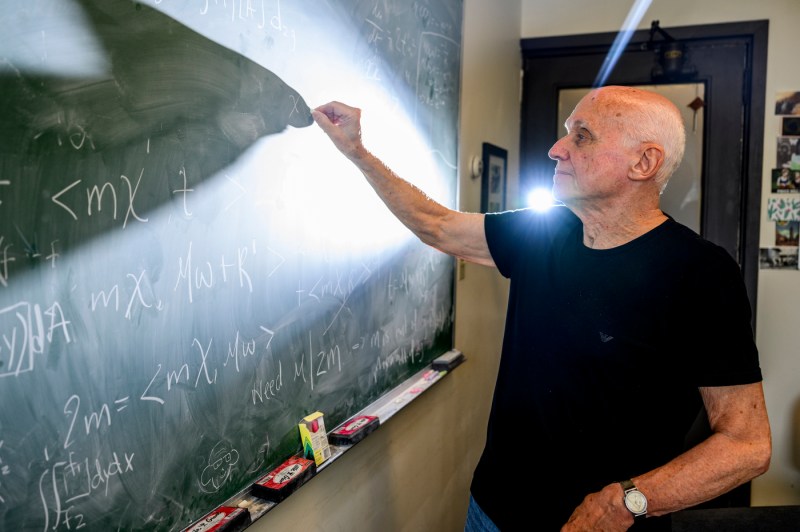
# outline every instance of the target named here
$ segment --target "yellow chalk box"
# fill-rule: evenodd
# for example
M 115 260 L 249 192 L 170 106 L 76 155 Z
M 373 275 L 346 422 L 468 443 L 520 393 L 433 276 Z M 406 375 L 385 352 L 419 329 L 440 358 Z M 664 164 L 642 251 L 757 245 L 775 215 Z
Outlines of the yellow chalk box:
M 320 465 L 331 456 L 331 452 L 327 436 L 322 413 L 318 411 L 303 418 L 299 425 L 304 457 L 308 459 L 314 459 L 316 466 Z

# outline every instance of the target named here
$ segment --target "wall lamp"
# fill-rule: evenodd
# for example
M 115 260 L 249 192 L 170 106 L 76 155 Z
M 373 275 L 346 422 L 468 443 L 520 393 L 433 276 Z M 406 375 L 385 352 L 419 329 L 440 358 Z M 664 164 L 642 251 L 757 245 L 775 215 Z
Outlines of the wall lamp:
M 651 24 L 649 40 L 642 45 L 643 49 L 655 51 L 655 63 L 651 71 L 651 79 L 657 82 L 687 80 L 694 78 L 697 74 L 696 68 L 687 61 L 686 44 L 676 40 L 660 27 L 658 20 L 654 20 Z M 665 40 L 656 43 L 655 38 L 657 34 Z

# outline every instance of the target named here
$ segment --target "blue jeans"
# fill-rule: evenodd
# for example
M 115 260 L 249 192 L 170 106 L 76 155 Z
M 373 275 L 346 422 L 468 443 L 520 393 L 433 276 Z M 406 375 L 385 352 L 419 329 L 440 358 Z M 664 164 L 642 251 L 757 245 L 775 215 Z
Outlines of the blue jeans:
M 470 494 L 470 499 L 464 532 L 499 532 L 498 528 L 494 523 L 483 511 Z

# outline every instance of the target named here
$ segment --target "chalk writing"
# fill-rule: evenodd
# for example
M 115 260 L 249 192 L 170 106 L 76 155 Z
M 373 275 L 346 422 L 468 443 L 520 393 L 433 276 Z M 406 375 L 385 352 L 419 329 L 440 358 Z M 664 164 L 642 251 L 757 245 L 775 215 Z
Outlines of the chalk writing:
M 339 302 L 333 315 L 329 320 L 325 330 L 326 334 L 342 312 L 346 309 L 350 296 L 358 286 L 363 285 L 371 277 L 372 271 L 367 264 L 361 263 L 358 267 L 354 267 L 345 272 L 336 270 L 331 274 L 319 278 L 309 290 L 301 289 L 297 290 L 299 306 L 307 298 L 311 298 L 320 304 L 323 298 L 328 297 L 337 298 Z
M 193 188 L 188 188 L 187 176 L 186 172 L 185 167 L 181 166 L 179 173 L 183 181 L 183 188 L 173 190 L 172 193 L 176 195 L 181 195 L 182 201 L 183 214 L 187 218 L 192 218 L 192 213 L 188 207 L 188 194 L 195 191 Z
M 69 452 L 67 459 L 56 461 L 39 475 L 38 488 L 44 519 L 44 530 L 77 530 L 87 525 L 85 514 L 77 509 L 75 504 L 84 499 L 91 499 L 95 493 L 108 497 L 111 478 L 133 473 L 135 453 L 111 451 L 108 455 L 95 457 L 91 462 L 89 457 L 76 458 L 74 452 Z
M 312 391 L 314 388 L 316 377 L 318 382 L 320 377 L 334 369 L 338 372 L 342 372 L 341 357 L 341 352 L 339 346 L 335 345 L 326 350 L 316 351 L 313 344 L 311 333 L 308 333 L 308 353 L 303 353 L 299 362 L 295 361 L 294 368 L 295 366 L 294 382 L 300 377 L 304 383 L 309 383 Z M 307 367 L 305 362 L 307 355 L 309 363 Z
M 229 361 L 233 360 L 237 373 L 240 369 L 239 364 L 240 357 L 243 359 L 254 355 L 256 350 L 256 341 L 253 339 L 247 341 L 240 339 L 238 329 L 236 332 L 236 336 L 232 344 L 228 343 L 227 357 L 222 365 L 226 367 Z
M 297 30 L 287 23 L 287 19 L 281 5 L 281 0 L 202 0 L 202 7 L 199 11 L 201 15 L 211 15 L 218 12 L 229 18 L 230 22 L 255 23 L 258 29 L 267 31 L 287 40 L 290 45 L 288 51 L 295 52 L 297 43 Z
M 69 418 L 69 424 L 63 445 L 64 449 L 68 448 L 74 443 L 72 435 L 75 424 L 79 416 L 80 402 L 80 397 L 73 394 L 67 401 L 63 409 L 64 414 Z M 107 404 L 104 404 L 98 412 L 91 412 L 89 415 L 84 417 L 84 423 L 86 434 L 88 435 L 94 423 L 94 429 L 99 429 L 103 419 L 106 419 L 106 427 L 111 425 L 110 413 Z
M 249 292 L 253 291 L 252 277 L 245 266 L 250 252 L 255 253 L 255 243 L 251 244 L 253 248 L 241 247 L 236 250 L 236 258 L 232 263 L 222 254 L 219 260 L 219 265 L 215 266 L 211 261 L 206 260 L 204 264 L 193 266 L 193 242 L 190 241 L 185 256 L 178 258 L 177 278 L 173 291 L 177 292 L 183 284 L 186 288 L 186 295 L 190 303 L 194 301 L 195 291 L 210 290 L 215 286 L 215 271 L 221 278 L 223 283 L 229 283 L 228 268 L 234 268 L 236 274 L 234 282 L 238 279 L 238 286 L 245 289 Z M 273 274 L 277 267 L 272 270 Z
M 12 247 L 12 244 L 4 245 L 5 236 L 0 235 L 0 283 L 4 287 L 8 287 L 9 265 L 17 260 L 14 256 L 9 256 L 8 250 Z
M 23 301 L 4 308 L 0 308 L 0 377 L 15 376 L 34 370 L 36 356 L 44 353 L 46 347 L 52 344 L 57 337 L 68 343 L 72 341 L 70 333 L 70 321 L 66 319 L 60 304 L 56 302 L 42 312 L 40 305 Z
M 283 386 L 282 371 L 282 365 L 281 361 L 278 361 L 278 371 L 276 376 L 271 379 L 263 379 L 255 376 L 251 392 L 253 404 L 262 403 L 270 400 L 278 396 L 278 391 L 279 393 Z
M 85 187 L 86 201 L 86 214 L 90 217 L 101 212 L 104 205 L 111 208 L 111 218 L 116 221 L 118 212 L 118 191 L 111 182 L 105 182 L 101 185 L 93 185 Z M 139 222 L 147 222 L 148 218 L 143 218 L 138 215 L 134 207 L 135 198 L 143 175 L 143 168 L 134 186 L 127 176 L 121 174 L 120 178 L 126 186 L 127 194 L 127 206 L 122 228 L 126 228 L 130 215 Z M 76 222 L 80 219 L 73 208 L 78 200 L 67 193 L 80 184 L 83 180 L 77 179 L 50 197 L 51 201 L 66 211 Z M 107 193 L 108 197 L 104 202 Z M 65 196 L 62 201 L 61 196 Z

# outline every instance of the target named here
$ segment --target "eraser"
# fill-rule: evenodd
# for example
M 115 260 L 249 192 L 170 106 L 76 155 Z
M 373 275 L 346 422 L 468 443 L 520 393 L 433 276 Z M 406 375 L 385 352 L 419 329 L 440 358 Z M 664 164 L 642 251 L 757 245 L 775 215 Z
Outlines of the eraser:
M 441 371 L 447 371 L 451 370 L 463 362 L 464 358 L 463 354 L 457 350 L 452 350 L 434 359 L 431 365 L 432 368 Z
M 320 465 L 332 455 L 329 446 L 322 412 L 316 412 L 303 418 L 299 424 L 300 433 L 304 457 L 315 461 L 316 465 Z
M 298 456 L 294 456 L 254 483 L 251 487 L 253 495 L 274 502 L 279 502 L 283 500 L 316 474 L 316 465 L 314 461 Z
M 251 523 L 250 513 L 247 509 L 234 507 L 220 506 L 189 527 L 185 529 L 185 532 L 238 532 L 248 527 Z
M 334 445 L 351 445 L 356 443 L 375 430 L 380 424 L 378 416 L 361 415 L 350 419 L 339 428 L 331 432 L 328 437 L 330 443 Z

